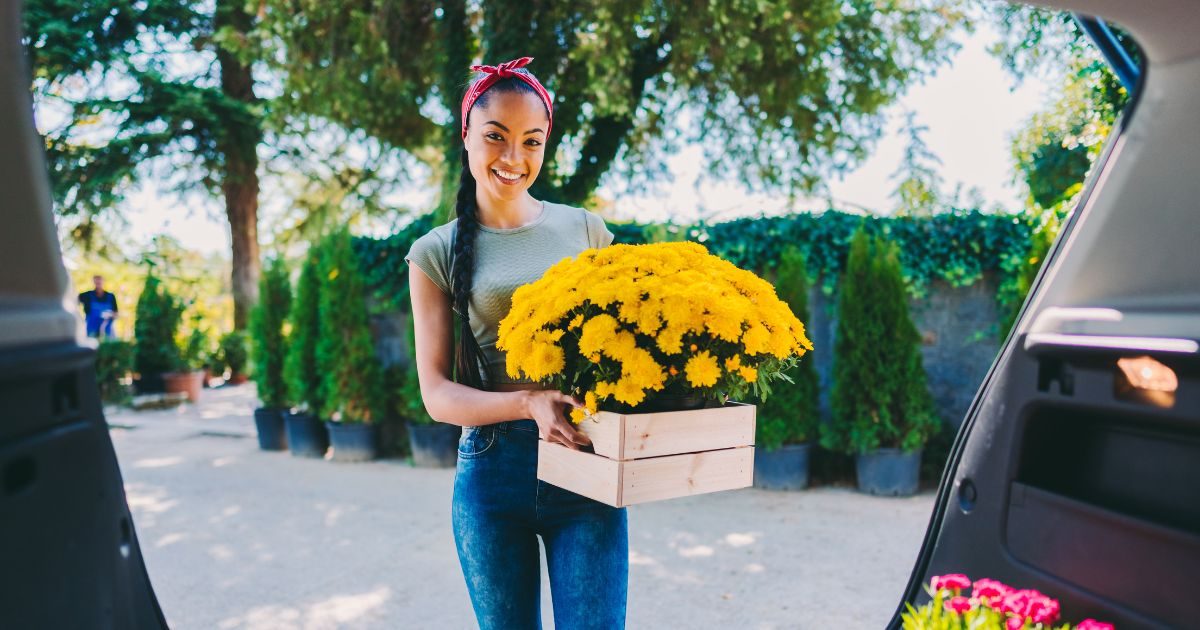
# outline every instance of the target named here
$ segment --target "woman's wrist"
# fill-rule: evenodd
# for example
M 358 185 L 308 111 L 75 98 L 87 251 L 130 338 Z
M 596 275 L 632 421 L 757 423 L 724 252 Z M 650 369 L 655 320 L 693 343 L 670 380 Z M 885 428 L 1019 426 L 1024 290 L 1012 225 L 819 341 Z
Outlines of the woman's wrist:
M 531 407 L 533 390 L 518 390 L 511 393 L 516 398 L 516 404 L 519 417 L 523 419 L 532 418 Z

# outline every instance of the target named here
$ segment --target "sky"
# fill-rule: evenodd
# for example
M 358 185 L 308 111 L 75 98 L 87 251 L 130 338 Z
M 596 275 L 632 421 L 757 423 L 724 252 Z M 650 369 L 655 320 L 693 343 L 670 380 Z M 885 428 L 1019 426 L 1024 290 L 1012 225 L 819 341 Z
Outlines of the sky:
M 905 145 L 902 130 L 905 112 L 914 111 L 916 123 L 929 127 L 923 138 L 932 152 L 942 161 L 939 170 L 946 191 L 959 184 L 980 189 L 987 208 L 996 205 L 1015 210 L 1023 206 L 1019 189 L 1012 181 L 1011 138 L 1032 114 L 1043 107 L 1051 95 L 1051 86 L 1032 76 L 1019 85 L 986 50 L 998 37 L 988 26 L 982 26 L 973 34 L 959 34 L 960 50 L 932 77 L 914 86 L 887 111 L 889 132 L 879 140 L 869 158 L 855 170 L 828 184 L 837 205 L 864 207 L 879 213 L 889 213 L 896 203 L 890 197 L 896 183 L 891 177 L 900 164 Z M 750 195 L 737 183 L 720 183 L 708 178 L 697 181 L 703 164 L 701 147 L 689 146 L 667 159 L 672 179 L 641 195 L 618 195 L 604 183 L 599 193 L 615 200 L 613 214 L 619 219 L 695 221 L 703 198 L 709 221 L 788 210 L 787 201 L 782 195 Z M 179 239 L 189 247 L 206 252 L 229 250 L 229 236 L 220 201 L 191 199 L 184 205 L 171 195 L 160 195 L 153 182 L 148 182 L 128 199 L 129 236 L 141 244 L 163 232 Z M 411 207 L 420 207 L 432 198 L 432 190 L 414 190 L 404 201 Z M 271 232 L 269 211 L 260 216 L 260 235 Z M 825 208 L 823 200 L 791 206 L 797 210 Z

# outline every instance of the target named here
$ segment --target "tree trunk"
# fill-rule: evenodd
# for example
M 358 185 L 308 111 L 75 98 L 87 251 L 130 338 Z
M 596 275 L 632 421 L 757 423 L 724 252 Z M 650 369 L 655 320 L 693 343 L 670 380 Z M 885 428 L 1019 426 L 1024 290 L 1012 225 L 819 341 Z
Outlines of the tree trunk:
M 246 327 L 250 311 L 257 302 L 260 267 L 257 226 L 258 194 L 259 190 L 257 146 L 261 137 L 261 130 L 256 116 L 225 120 L 219 147 L 224 158 L 223 187 L 227 217 L 230 225 L 232 253 L 232 288 L 234 300 L 234 329 L 241 330 Z M 217 57 L 221 70 L 222 91 L 228 96 L 249 106 L 255 102 L 251 70 L 228 51 L 218 48 Z M 251 27 L 251 16 L 243 10 L 243 4 L 237 0 L 221 0 L 216 10 L 216 24 L 218 28 L 229 24 L 239 33 L 247 33 Z

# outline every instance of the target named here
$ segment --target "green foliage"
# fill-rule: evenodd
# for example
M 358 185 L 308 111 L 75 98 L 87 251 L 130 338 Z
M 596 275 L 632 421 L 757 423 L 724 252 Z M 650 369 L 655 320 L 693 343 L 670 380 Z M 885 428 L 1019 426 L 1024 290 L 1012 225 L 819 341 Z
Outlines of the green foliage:
M 60 0 L 30 0 L 24 3 L 24 44 L 31 63 L 35 104 L 63 114 L 63 124 L 43 130 L 56 211 L 63 217 L 73 238 L 90 246 L 99 232 L 97 219 L 116 210 L 141 178 L 154 175 L 148 165 L 158 157 L 177 162 L 158 175 L 175 188 L 219 194 L 228 154 L 258 144 L 261 107 L 226 93 L 222 88 L 220 64 L 207 62 L 224 51 L 211 34 L 216 13 L 213 3 L 194 0 L 150 0 L 133 4 L 124 0 L 99 0 L 83 3 Z M 193 49 L 192 63 L 180 63 L 179 49 Z M 221 8 L 234 3 L 219 1 Z
M 1030 207 L 1051 208 L 1070 198 L 1073 188 L 1084 180 L 1129 96 L 1100 54 L 1069 13 L 1015 5 L 996 5 L 990 11 L 1002 37 L 991 51 L 1019 81 L 1031 74 L 1043 75 L 1061 84 L 1057 97 L 1048 108 L 1033 115 L 1013 140 L 1013 157 L 1017 171 L 1028 189 Z M 1140 51 L 1127 33 L 1116 27 L 1114 32 L 1136 62 L 1142 57 Z
M 101 399 L 106 402 L 119 403 L 124 402 L 130 398 L 129 388 L 124 381 L 132 372 L 134 363 L 134 344 L 127 341 L 112 339 L 104 339 L 98 344 L 95 361 L 96 379 L 100 392 Z
M 254 372 L 258 395 L 264 406 L 271 408 L 289 408 L 290 402 L 283 376 L 286 347 L 285 327 L 287 315 L 291 308 L 291 287 L 286 264 L 282 259 L 276 258 L 269 262 L 260 280 L 259 302 L 251 312 L 249 324 Z
M 928 131 L 928 127 L 915 123 L 915 113 L 909 112 L 906 116 L 905 130 L 908 140 L 900 166 L 891 178 L 899 181 L 892 195 L 897 201 L 897 214 L 918 216 L 932 214 L 936 208 L 943 206 L 941 202 L 941 178 L 936 169 L 941 165 L 940 159 L 929 149 L 922 135 Z
M 785 444 L 798 444 L 808 442 L 814 435 L 820 420 L 818 407 L 819 381 L 813 358 L 809 352 L 789 374 L 792 383 L 779 383 L 773 387 L 770 396 L 758 402 L 755 445 L 768 451 L 774 450 Z M 796 247 L 788 247 L 782 254 L 774 284 L 779 297 L 786 302 L 801 322 L 809 322 L 807 265 L 802 253 Z
M 182 353 L 183 366 L 190 371 L 202 370 L 209 365 L 214 351 L 212 340 L 206 329 L 197 322 L 193 322 L 192 329 L 186 338 Z
M 955 47 L 949 36 L 963 18 L 957 5 L 920 1 L 907 3 L 827 0 L 715 3 L 617 3 L 411 2 L 387 4 L 357 0 L 331 7 L 312 0 L 295 3 L 271 0 L 257 38 L 282 46 L 288 53 L 271 55 L 286 76 L 284 108 L 294 113 L 322 116 L 413 153 L 438 170 L 446 187 L 453 187 L 457 146 L 456 107 L 467 77 L 467 64 L 480 51 L 488 64 L 526 55 L 536 59 L 532 68 L 555 96 L 555 122 L 536 196 L 576 203 L 586 200 L 621 153 L 632 175 L 659 172 L 673 142 L 697 140 L 724 148 L 710 153 L 712 169 L 771 187 L 813 188 L 824 171 L 841 169 L 864 157 L 883 126 L 880 112 L 916 80 L 931 73 Z M 668 136 L 668 124 L 685 113 L 701 120 L 685 129 L 686 137 Z
M 245 332 L 236 330 L 224 334 L 219 340 L 221 363 L 229 368 L 231 376 L 244 374 L 249 359 L 248 340 Z
M 184 309 L 182 305 L 151 270 L 147 275 L 136 307 L 134 368 L 139 374 L 147 376 L 177 370 L 183 367 L 183 358 L 175 339 Z
M 832 295 L 845 265 L 848 245 L 854 232 L 861 226 L 871 233 L 886 236 L 900 247 L 900 260 L 907 289 L 911 297 L 922 297 L 933 280 L 942 280 L 954 286 L 968 286 L 979 280 L 985 272 L 999 272 L 1003 278 L 1018 273 L 1039 219 L 1026 213 L 1011 214 L 956 210 L 925 217 L 867 217 L 832 210 L 818 213 L 802 212 L 778 216 L 746 217 L 719 223 L 700 223 L 691 225 L 609 222 L 616 243 L 637 244 L 667 240 L 687 240 L 702 243 L 713 253 L 742 268 L 766 275 L 776 270 L 785 248 L 794 247 L 806 258 L 810 277 L 820 278 L 824 293 Z M 368 276 L 369 289 L 382 309 L 408 311 L 407 272 L 403 258 L 412 242 L 432 226 L 432 219 L 426 218 L 412 223 L 386 239 L 356 238 L 355 249 Z
M 322 254 L 321 279 L 318 303 L 319 322 L 316 346 L 317 363 L 321 371 L 321 390 L 325 405 L 322 415 L 336 421 L 349 422 L 371 422 L 382 417 L 383 399 L 381 367 L 375 354 L 366 305 L 366 286 L 357 260 L 353 253 L 350 234 L 344 229 L 331 236 Z
M 872 236 L 864 229 L 856 232 L 850 246 L 845 276 L 840 285 L 838 297 L 838 325 L 835 341 L 834 383 L 831 398 L 833 421 L 823 426 L 821 440 L 823 447 L 848 453 L 860 453 L 879 448 L 900 448 L 909 451 L 922 447 L 939 424 L 927 385 L 919 347 L 919 335 L 910 317 L 896 246 L 885 238 Z
M 319 328 L 320 273 L 322 246 L 318 243 L 310 246 L 305 255 L 290 312 L 291 332 L 288 338 L 288 345 L 284 365 L 284 377 L 287 387 L 289 398 L 310 413 L 319 414 L 325 406 L 321 390 L 321 376 L 322 370 L 317 361 L 317 340 Z

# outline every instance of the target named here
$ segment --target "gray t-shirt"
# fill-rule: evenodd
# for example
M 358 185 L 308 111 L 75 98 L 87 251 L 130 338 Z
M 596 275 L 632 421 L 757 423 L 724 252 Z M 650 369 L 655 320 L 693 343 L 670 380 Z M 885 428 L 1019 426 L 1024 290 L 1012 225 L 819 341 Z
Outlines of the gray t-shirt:
M 494 383 L 530 382 L 526 379 L 513 379 L 506 374 L 504 353 L 496 349 L 499 322 L 510 312 L 512 294 L 518 287 L 538 280 L 548 268 L 566 257 L 574 257 L 586 249 L 607 247 L 614 238 L 600 216 L 580 208 L 546 202 L 540 216 L 529 224 L 513 229 L 498 229 L 480 225 L 476 238 L 473 285 L 469 305 L 471 329 L 488 363 Z M 451 280 L 452 244 L 457 223 L 455 219 L 430 231 L 416 240 L 404 260 L 416 264 L 452 301 Z

